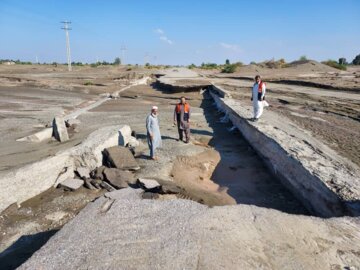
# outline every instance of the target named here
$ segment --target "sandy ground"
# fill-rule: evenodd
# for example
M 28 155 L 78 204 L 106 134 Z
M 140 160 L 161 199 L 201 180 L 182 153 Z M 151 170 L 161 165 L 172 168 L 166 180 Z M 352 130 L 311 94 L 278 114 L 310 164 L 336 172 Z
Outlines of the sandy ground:
M 192 140 L 190 146 L 176 141 L 177 131 L 172 125 L 173 109 L 180 94 L 159 91 L 150 86 L 136 86 L 122 93 L 120 99 L 111 100 L 79 116 L 81 132 L 72 134 L 68 143 L 61 144 L 52 140 L 37 144 L 16 142 L 16 138 L 29 135 L 42 128 L 57 114 L 69 112 L 78 107 L 84 106 L 99 98 L 99 94 L 115 91 L 129 83 L 129 74 L 134 71 L 117 68 L 80 69 L 69 75 L 63 67 L 36 67 L 30 70 L 26 67 L 0 67 L 0 97 L 1 138 L 0 145 L 0 173 L 19 167 L 80 143 L 91 132 L 101 127 L 117 124 L 128 124 L 136 131 L 142 144 L 138 161 L 142 168 L 138 176 L 146 176 L 175 181 L 185 189 L 185 197 L 210 205 L 239 204 L 251 204 L 294 214 L 307 214 L 306 210 L 269 172 L 259 158 L 239 133 L 230 131 L 231 126 L 220 121 L 222 115 L 216 111 L 209 97 L 201 95 L 197 92 L 186 94 L 193 109 L 192 124 Z M 296 124 L 322 140 L 332 148 L 356 164 L 360 165 L 359 149 L 359 126 L 360 96 L 354 91 L 348 92 L 276 83 L 268 83 L 268 100 L 271 105 L 271 109 L 290 119 Z M 2 213 L 0 220 L 2 250 L 14 251 L 6 248 L 15 241 L 23 247 L 37 243 L 38 239 L 32 240 L 31 235 L 37 234 L 46 242 L 51 233 L 47 236 L 41 233 L 57 229 L 70 220 L 89 200 L 99 196 L 83 189 L 77 192 L 67 193 L 61 190 L 51 190 L 37 198 L 23 204 L 20 209 L 8 208 L 6 214 Z M 155 163 L 146 158 L 147 153 L 145 137 L 145 118 L 153 104 L 159 105 L 164 148 L 159 150 L 160 161 Z M 239 99 L 249 100 L 251 82 L 247 80 L 211 76 L 210 80 L 221 85 Z M 209 80 L 203 78 L 193 77 L 197 81 Z M 181 76 L 174 76 L 176 80 L 182 81 Z M 147 71 L 140 70 L 135 74 L 140 74 Z M 91 85 L 83 85 L 91 80 Z M 42 208 L 45 203 L 49 208 Z
M 49 66 L 10 66 L 0 65 L 0 165 L 0 175 L 8 170 L 17 168 L 29 163 L 54 154 L 58 151 L 74 145 L 80 142 L 84 135 L 88 134 L 88 130 L 94 130 L 90 127 L 83 127 L 80 134 L 72 134 L 69 142 L 62 144 L 55 141 L 51 141 L 35 144 L 24 142 L 16 142 L 17 139 L 30 135 L 41 130 L 50 123 L 56 115 L 64 115 L 93 103 L 98 100 L 100 94 L 112 93 L 124 87 L 137 78 L 145 75 L 149 71 L 140 69 L 130 70 L 126 67 L 100 67 L 96 68 L 86 67 L 75 67 L 72 73 L 67 72 L 64 66 L 53 67 Z
M 186 94 L 192 107 L 192 139 L 189 145 L 176 141 L 178 131 L 172 126 L 173 120 L 173 110 L 179 95 L 156 90 L 150 86 L 135 86 L 121 94 L 121 99 L 110 100 L 96 108 L 79 116 L 81 132 L 75 135 L 66 146 L 68 147 L 80 140 L 92 131 L 104 126 L 119 124 L 128 124 L 135 131 L 142 142 L 138 159 L 141 169 L 138 173 L 138 177 L 148 177 L 174 181 L 186 191 L 182 195 L 186 198 L 210 205 L 238 204 L 252 204 L 296 214 L 308 214 L 304 208 L 269 172 L 260 159 L 238 132 L 230 132 L 231 125 L 220 122 L 222 115 L 217 112 L 211 99 L 197 92 Z M 41 245 L 58 229 L 80 211 L 88 201 L 102 195 L 84 189 L 74 192 L 67 192 L 57 189 L 52 189 L 25 203 L 19 208 L 11 207 L 2 213 L 0 220 L 2 251 L 0 261 L 14 263 L 14 258 L 24 260 Z M 147 159 L 148 152 L 145 136 L 145 119 L 153 103 L 160 107 L 160 120 L 163 139 L 163 148 L 158 151 L 160 161 L 154 162 Z M 49 142 L 44 148 L 48 151 L 54 151 L 59 148 L 55 142 Z M 36 247 L 30 250 L 30 246 Z M 187 175 L 192 177 L 183 177 Z

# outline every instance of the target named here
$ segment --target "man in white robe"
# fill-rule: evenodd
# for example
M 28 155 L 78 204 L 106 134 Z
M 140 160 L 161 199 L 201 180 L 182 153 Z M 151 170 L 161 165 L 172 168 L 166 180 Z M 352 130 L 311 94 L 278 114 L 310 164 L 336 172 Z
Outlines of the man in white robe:
M 253 105 L 254 117 L 252 120 L 256 122 L 259 119 L 263 112 L 263 108 L 264 106 L 263 101 L 265 100 L 266 86 L 264 82 L 262 82 L 260 75 L 256 75 L 255 78 L 255 82 L 252 89 L 252 98 L 251 98 Z
M 157 106 L 153 106 L 150 114 L 148 115 L 146 119 L 147 139 L 148 144 L 150 151 L 150 157 L 153 161 L 158 159 L 155 155 L 155 149 L 161 147 L 162 143 L 162 141 L 159 124 L 158 117 L 158 108 Z

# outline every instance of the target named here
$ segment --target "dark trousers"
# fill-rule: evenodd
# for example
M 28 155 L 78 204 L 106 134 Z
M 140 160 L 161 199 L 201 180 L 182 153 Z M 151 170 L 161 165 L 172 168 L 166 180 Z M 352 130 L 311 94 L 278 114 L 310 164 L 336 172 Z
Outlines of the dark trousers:
M 185 129 L 181 129 L 181 122 L 179 121 L 177 121 L 177 124 L 179 136 L 179 140 L 183 141 L 183 135 L 185 132 L 185 136 L 186 142 L 189 142 L 190 138 L 190 128 Z

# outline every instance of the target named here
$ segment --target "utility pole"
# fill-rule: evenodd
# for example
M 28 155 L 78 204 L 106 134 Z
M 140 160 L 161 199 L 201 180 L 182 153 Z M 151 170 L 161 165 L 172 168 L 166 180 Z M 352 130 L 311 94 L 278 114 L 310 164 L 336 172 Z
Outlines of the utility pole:
M 122 54 L 121 59 L 121 64 L 124 65 L 125 65 L 125 54 L 127 50 L 126 46 L 122 45 L 121 48 L 121 56 Z
M 146 63 L 149 63 L 150 65 L 149 60 L 149 53 L 146 53 L 144 57 L 144 65 L 145 67 Z
M 66 36 L 66 41 L 67 57 L 68 67 L 68 71 L 72 71 L 71 62 L 71 57 L 70 44 L 69 35 L 69 31 L 73 29 L 69 28 L 69 24 L 71 24 L 71 22 L 69 21 L 63 21 L 64 27 L 60 28 L 64 30 L 65 30 Z

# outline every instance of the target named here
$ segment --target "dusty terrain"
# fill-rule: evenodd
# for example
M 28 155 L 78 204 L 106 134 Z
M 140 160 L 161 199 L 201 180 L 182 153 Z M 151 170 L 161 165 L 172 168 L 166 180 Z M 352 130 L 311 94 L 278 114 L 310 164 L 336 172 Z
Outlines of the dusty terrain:
M 138 161 L 142 168 L 138 173 L 138 177 L 144 177 L 174 181 L 185 190 L 181 196 L 209 205 L 218 205 L 244 203 L 277 209 L 285 212 L 307 214 L 306 210 L 269 172 L 258 157 L 238 132 L 230 132 L 231 124 L 221 123 L 220 119 L 223 115 L 218 113 L 209 96 L 194 92 L 186 94 L 192 107 L 192 143 L 188 145 L 176 141 L 178 131 L 172 126 L 174 106 L 178 100 L 180 94 L 156 90 L 150 86 L 135 86 L 121 93 L 120 99 L 111 99 L 95 108 L 82 114 L 78 118 L 81 122 L 79 128 L 81 132 L 72 134 L 70 140 L 63 144 L 52 140 L 42 143 L 15 142 L 14 133 L 9 133 L 7 142 L 2 143 L 1 147 L 5 149 L 11 144 L 16 145 L 16 152 L 9 155 L 4 152 L 2 160 L 14 168 L 21 166 L 20 162 L 27 163 L 44 156 L 72 146 L 77 144 L 93 131 L 104 126 L 119 124 L 128 124 L 137 134 L 139 139 L 143 142 L 138 151 Z M 87 202 L 103 194 L 88 191 L 84 189 L 74 192 L 67 192 L 55 189 L 40 195 L 41 200 L 35 198 L 23 203 L 19 209 L 14 205 L 2 213 L 0 224 L 2 231 L 2 250 L 7 250 L 2 253 L 2 259 L 11 265 L 14 258 L 21 257 L 24 261 L 30 254 L 23 251 L 47 238 L 41 232 L 56 230 L 71 219 L 85 206 Z M 149 110 L 154 103 L 160 107 L 160 117 L 164 146 L 159 153 L 161 160 L 155 163 L 146 159 L 147 153 L 144 122 Z M 199 183 L 195 186 L 191 179 L 185 178 L 181 175 L 181 170 L 192 171 L 192 176 L 198 179 Z M 213 164 L 203 172 L 206 162 Z M 27 157 L 24 153 L 28 149 L 33 149 Z M 37 121 L 39 114 L 32 116 L 33 121 Z M 52 116 L 48 113 L 44 115 L 50 120 Z M 212 151 L 210 156 L 203 151 Z M 18 240 L 22 235 L 24 240 Z M 8 247 L 15 242 L 14 246 Z M 50 219 L 55 215 L 54 220 Z M 13 155 L 13 159 L 8 158 Z M 37 91 L 46 91 L 41 89 Z
M 73 134 L 70 141 L 62 145 L 53 141 L 34 144 L 16 142 L 17 139 L 30 135 L 41 130 L 52 122 L 55 115 L 65 115 L 75 110 L 92 104 L 99 99 L 99 94 L 112 93 L 128 85 L 136 79 L 148 74 L 147 70 L 123 67 L 75 67 L 72 73 L 68 73 L 65 66 L 54 67 L 50 66 L 10 66 L 0 65 L 0 165 L 0 174 L 10 169 L 16 168 L 53 154 L 61 149 L 67 148 L 80 142 L 82 138 L 96 127 L 86 126 L 81 128 L 80 134 Z
M 180 197 L 211 206 L 242 204 L 244 208 L 216 208 L 214 218 L 221 220 L 225 212 L 242 212 L 253 223 L 259 215 L 263 221 L 256 224 L 253 235 L 257 239 L 263 239 L 264 223 L 271 224 L 265 230 L 270 230 L 272 222 L 280 223 L 285 229 L 290 223 L 289 236 L 297 229 L 296 224 L 306 222 L 308 229 L 299 232 L 299 236 L 288 242 L 286 237 L 279 242 L 274 257 L 269 253 L 270 245 L 264 244 L 267 251 L 261 255 L 262 245 L 250 248 L 252 255 L 236 258 L 250 263 L 243 266 L 271 269 L 284 266 L 284 261 L 279 262 L 276 257 L 296 255 L 299 262 L 304 262 L 321 253 L 323 262 L 332 257 L 328 264 L 332 267 L 357 266 L 356 255 L 359 251 L 356 245 L 350 250 L 345 248 L 351 240 L 355 242 L 359 232 L 354 228 L 357 220 L 337 219 L 329 222 L 319 219 L 305 218 L 309 213 L 305 208 L 280 182 L 267 168 L 264 163 L 247 142 L 217 110 L 208 94 L 197 91 L 185 93 L 192 107 L 192 139 L 189 145 L 176 141 L 178 131 L 172 126 L 173 108 L 181 94 L 157 89 L 155 84 L 134 86 L 121 93 L 119 99 L 110 99 L 79 116 L 79 132 L 70 134 L 70 141 L 61 144 L 52 140 L 40 143 L 16 142 L 19 137 L 27 136 L 44 127 L 55 115 L 68 113 L 99 100 L 102 93 L 112 93 L 129 84 L 131 80 L 147 74 L 147 70 L 128 71 L 119 67 L 94 68 L 80 68 L 69 75 L 63 67 L 36 67 L 32 71 L 24 67 L 0 67 L 0 78 L 3 82 L 0 92 L 1 99 L 0 106 L 1 111 L 0 174 L 78 144 L 93 131 L 105 126 L 123 124 L 130 125 L 142 143 L 135 151 L 141 169 L 136 176 L 156 179 L 173 181 L 184 189 Z M 314 136 L 320 139 L 344 157 L 359 165 L 359 94 L 354 91 L 331 90 L 272 82 L 267 84 L 270 108 Z M 23 204 L 19 209 L 13 205 L 1 214 L 0 227 L 2 232 L 0 262 L 10 268 L 24 261 L 51 237 L 55 231 L 71 220 L 89 201 L 102 195 L 83 188 L 75 192 L 66 192 L 60 189 L 50 190 Z M 233 97 L 244 102 L 249 102 L 251 82 L 247 79 L 225 77 L 221 74 L 197 74 L 189 71 L 184 79 L 181 69 L 165 80 L 180 86 L 201 88 L 211 82 L 217 83 L 230 92 Z M 154 162 L 147 159 L 145 118 L 153 104 L 160 107 L 160 121 L 164 147 L 159 150 L 160 162 Z M 305 232 L 313 232 L 317 226 L 322 226 L 298 249 L 296 244 Z M 347 232 L 346 238 L 329 239 L 328 228 L 340 234 Z M 184 216 L 189 208 L 197 210 L 197 206 L 180 201 L 184 206 Z M 191 215 L 201 223 L 201 207 Z M 320 262 L 309 262 L 308 267 L 318 267 Z M 207 267 L 206 261 L 199 259 L 200 266 Z M 225 218 L 232 224 L 234 216 L 230 215 Z M 36 246 L 31 252 L 26 252 L 29 246 Z M 143 211 L 152 216 L 152 209 Z M 259 209 L 247 205 L 253 205 L 263 208 Z M 249 78 L 254 75 L 249 70 Z M 289 254 L 283 252 L 290 248 Z M 215 224 L 209 230 L 217 228 Z M 306 252 L 311 245 L 311 251 Z
M 206 75 L 212 77 L 211 81 L 221 85 L 235 98 L 248 103 L 250 99 L 250 89 L 253 82 L 247 79 L 253 78 L 255 74 L 260 74 L 267 83 L 268 92 L 267 99 L 271 106 L 269 109 L 277 112 L 288 118 L 297 125 L 306 130 L 335 150 L 359 166 L 360 162 L 360 123 L 360 67 L 349 67 L 347 71 L 341 71 L 316 62 L 311 62 L 299 63 L 288 68 L 271 69 L 252 65 L 242 67 L 238 73 L 230 74 L 213 73 L 207 72 Z M 316 87 L 307 85 L 301 85 L 303 81 L 320 85 Z M 290 80 L 295 82 L 288 82 L 283 80 Z M 330 85 L 335 89 L 328 89 Z

